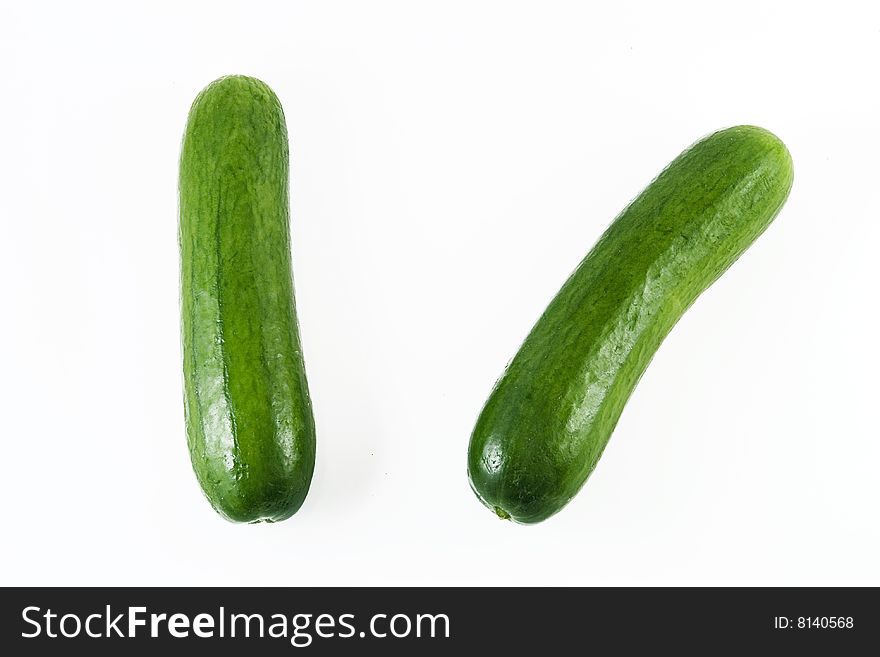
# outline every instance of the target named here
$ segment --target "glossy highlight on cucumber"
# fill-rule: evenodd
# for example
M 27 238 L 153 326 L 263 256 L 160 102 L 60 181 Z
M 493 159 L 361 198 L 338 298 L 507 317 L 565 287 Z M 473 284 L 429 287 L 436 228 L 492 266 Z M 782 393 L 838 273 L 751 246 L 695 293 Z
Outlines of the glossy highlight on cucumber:
M 493 389 L 479 417 L 470 440 L 468 459 L 469 483 L 481 501 L 500 517 L 522 523 L 538 523 L 559 511 L 576 495 L 595 467 L 632 392 L 660 344 L 689 306 L 756 240 L 778 214 L 792 186 L 792 161 L 784 144 L 770 132 L 753 126 L 740 126 L 713 133 L 683 152 L 617 217 L 552 300 Z
M 232 75 L 213 82 L 198 95 L 191 108 L 182 144 L 179 181 L 179 240 L 181 264 L 181 311 L 186 430 L 192 465 L 205 496 L 220 515 L 234 522 L 276 522 L 292 516 L 301 506 L 309 489 L 315 462 L 315 431 L 296 314 L 291 264 L 288 188 L 289 164 L 287 129 L 281 103 L 269 87 L 257 79 Z

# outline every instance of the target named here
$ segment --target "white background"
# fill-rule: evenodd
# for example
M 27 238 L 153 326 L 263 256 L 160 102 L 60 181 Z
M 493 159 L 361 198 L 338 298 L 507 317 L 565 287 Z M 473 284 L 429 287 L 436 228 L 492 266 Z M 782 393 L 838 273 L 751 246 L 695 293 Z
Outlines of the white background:
M 3 538 L 0 549 L 0 584 L 508 585 L 803 584 L 880 585 L 880 443 L 877 426 L 878 311 L 877 301 L 880 6 L 875 2 L 598 3 L 514 2 L 252 2 L 4 3 L 0 12 L 0 243 Z M 772 129 L 791 149 L 797 174 L 790 200 L 770 230 L 692 308 L 664 343 L 633 396 L 593 477 L 563 513 L 528 528 L 497 520 L 467 487 L 465 456 L 471 427 L 493 383 L 551 297 L 613 217 L 681 150 L 710 131 L 743 122 Z M 277 525 L 235 526 L 216 516 L 198 490 L 185 445 L 178 325 L 177 162 L 186 115 L 196 93 L 211 80 L 230 72 L 257 76 L 272 85 L 284 104 L 291 139 L 294 272 L 305 354 L 318 432 L 318 459 L 311 492 L 298 515 Z

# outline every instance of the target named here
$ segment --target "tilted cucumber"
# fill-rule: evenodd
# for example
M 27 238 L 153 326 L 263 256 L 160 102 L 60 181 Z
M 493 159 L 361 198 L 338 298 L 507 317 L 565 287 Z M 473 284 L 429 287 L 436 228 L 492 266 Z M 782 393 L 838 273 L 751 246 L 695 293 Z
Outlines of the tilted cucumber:
M 757 127 L 741 126 L 714 133 L 682 153 L 616 218 L 548 306 L 495 386 L 476 423 L 469 445 L 468 464 L 470 484 L 480 499 L 501 517 L 528 524 L 544 520 L 566 505 L 586 481 L 601 456 L 628 398 L 661 342 L 689 306 L 765 230 L 785 202 L 792 183 L 792 161 L 786 148 L 774 135 Z

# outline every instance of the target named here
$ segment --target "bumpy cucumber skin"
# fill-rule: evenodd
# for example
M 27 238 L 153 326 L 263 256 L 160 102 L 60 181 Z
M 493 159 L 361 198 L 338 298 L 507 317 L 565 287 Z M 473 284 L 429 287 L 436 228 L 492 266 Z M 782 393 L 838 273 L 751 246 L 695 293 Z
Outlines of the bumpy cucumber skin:
M 290 251 L 288 184 L 289 168 L 286 124 L 280 102 L 268 86 L 253 78 L 232 75 L 213 82 L 198 95 L 191 108 L 182 146 L 179 183 L 182 336 L 186 426 L 192 465 L 206 497 L 217 512 L 233 522 L 274 522 L 286 519 L 298 511 L 309 490 L 315 459 L 315 431 L 295 308 Z
M 470 441 L 468 461 L 470 485 L 482 502 L 501 517 L 523 523 L 537 523 L 560 511 L 582 487 L 601 456 L 628 398 L 664 338 L 689 306 L 714 282 L 772 222 L 787 198 L 793 179 L 792 159 L 783 143 L 767 130 L 742 125 L 714 133 L 682 153 L 616 218 L 548 306 L 495 386 L 480 415 Z

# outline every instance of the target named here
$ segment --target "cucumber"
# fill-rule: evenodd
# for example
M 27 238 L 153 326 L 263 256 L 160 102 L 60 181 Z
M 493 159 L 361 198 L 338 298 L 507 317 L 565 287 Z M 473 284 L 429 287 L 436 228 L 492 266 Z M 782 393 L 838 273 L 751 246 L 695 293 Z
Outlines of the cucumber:
M 740 126 L 713 133 L 681 154 L 617 217 L 552 300 L 496 384 L 476 423 L 469 445 L 468 466 L 470 485 L 482 502 L 502 518 L 524 523 L 539 523 L 564 507 L 583 485 L 599 460 L 628 398 L 665 336 L 695 299 L 724 272 L 770 224 L 787 198 L 793 179 L 792 161 L 786 147 L 774 135 L 758 127 Z
M 252 78 L 232 75 L 213 82 L 198 95 L 191 108 L 182 144 L 179 181 L 179 230 L 183 364 L 187 437 L 192 464 L 202 489 L 215 511 L 234 522 L 280 521 L 293 515 L 303 503 L 310 485 L 315 459 L 314 425 L 295 308 L 290 249 L 288 182 L 289 171 L 286 123 L 280 102 L 267 84 Z

